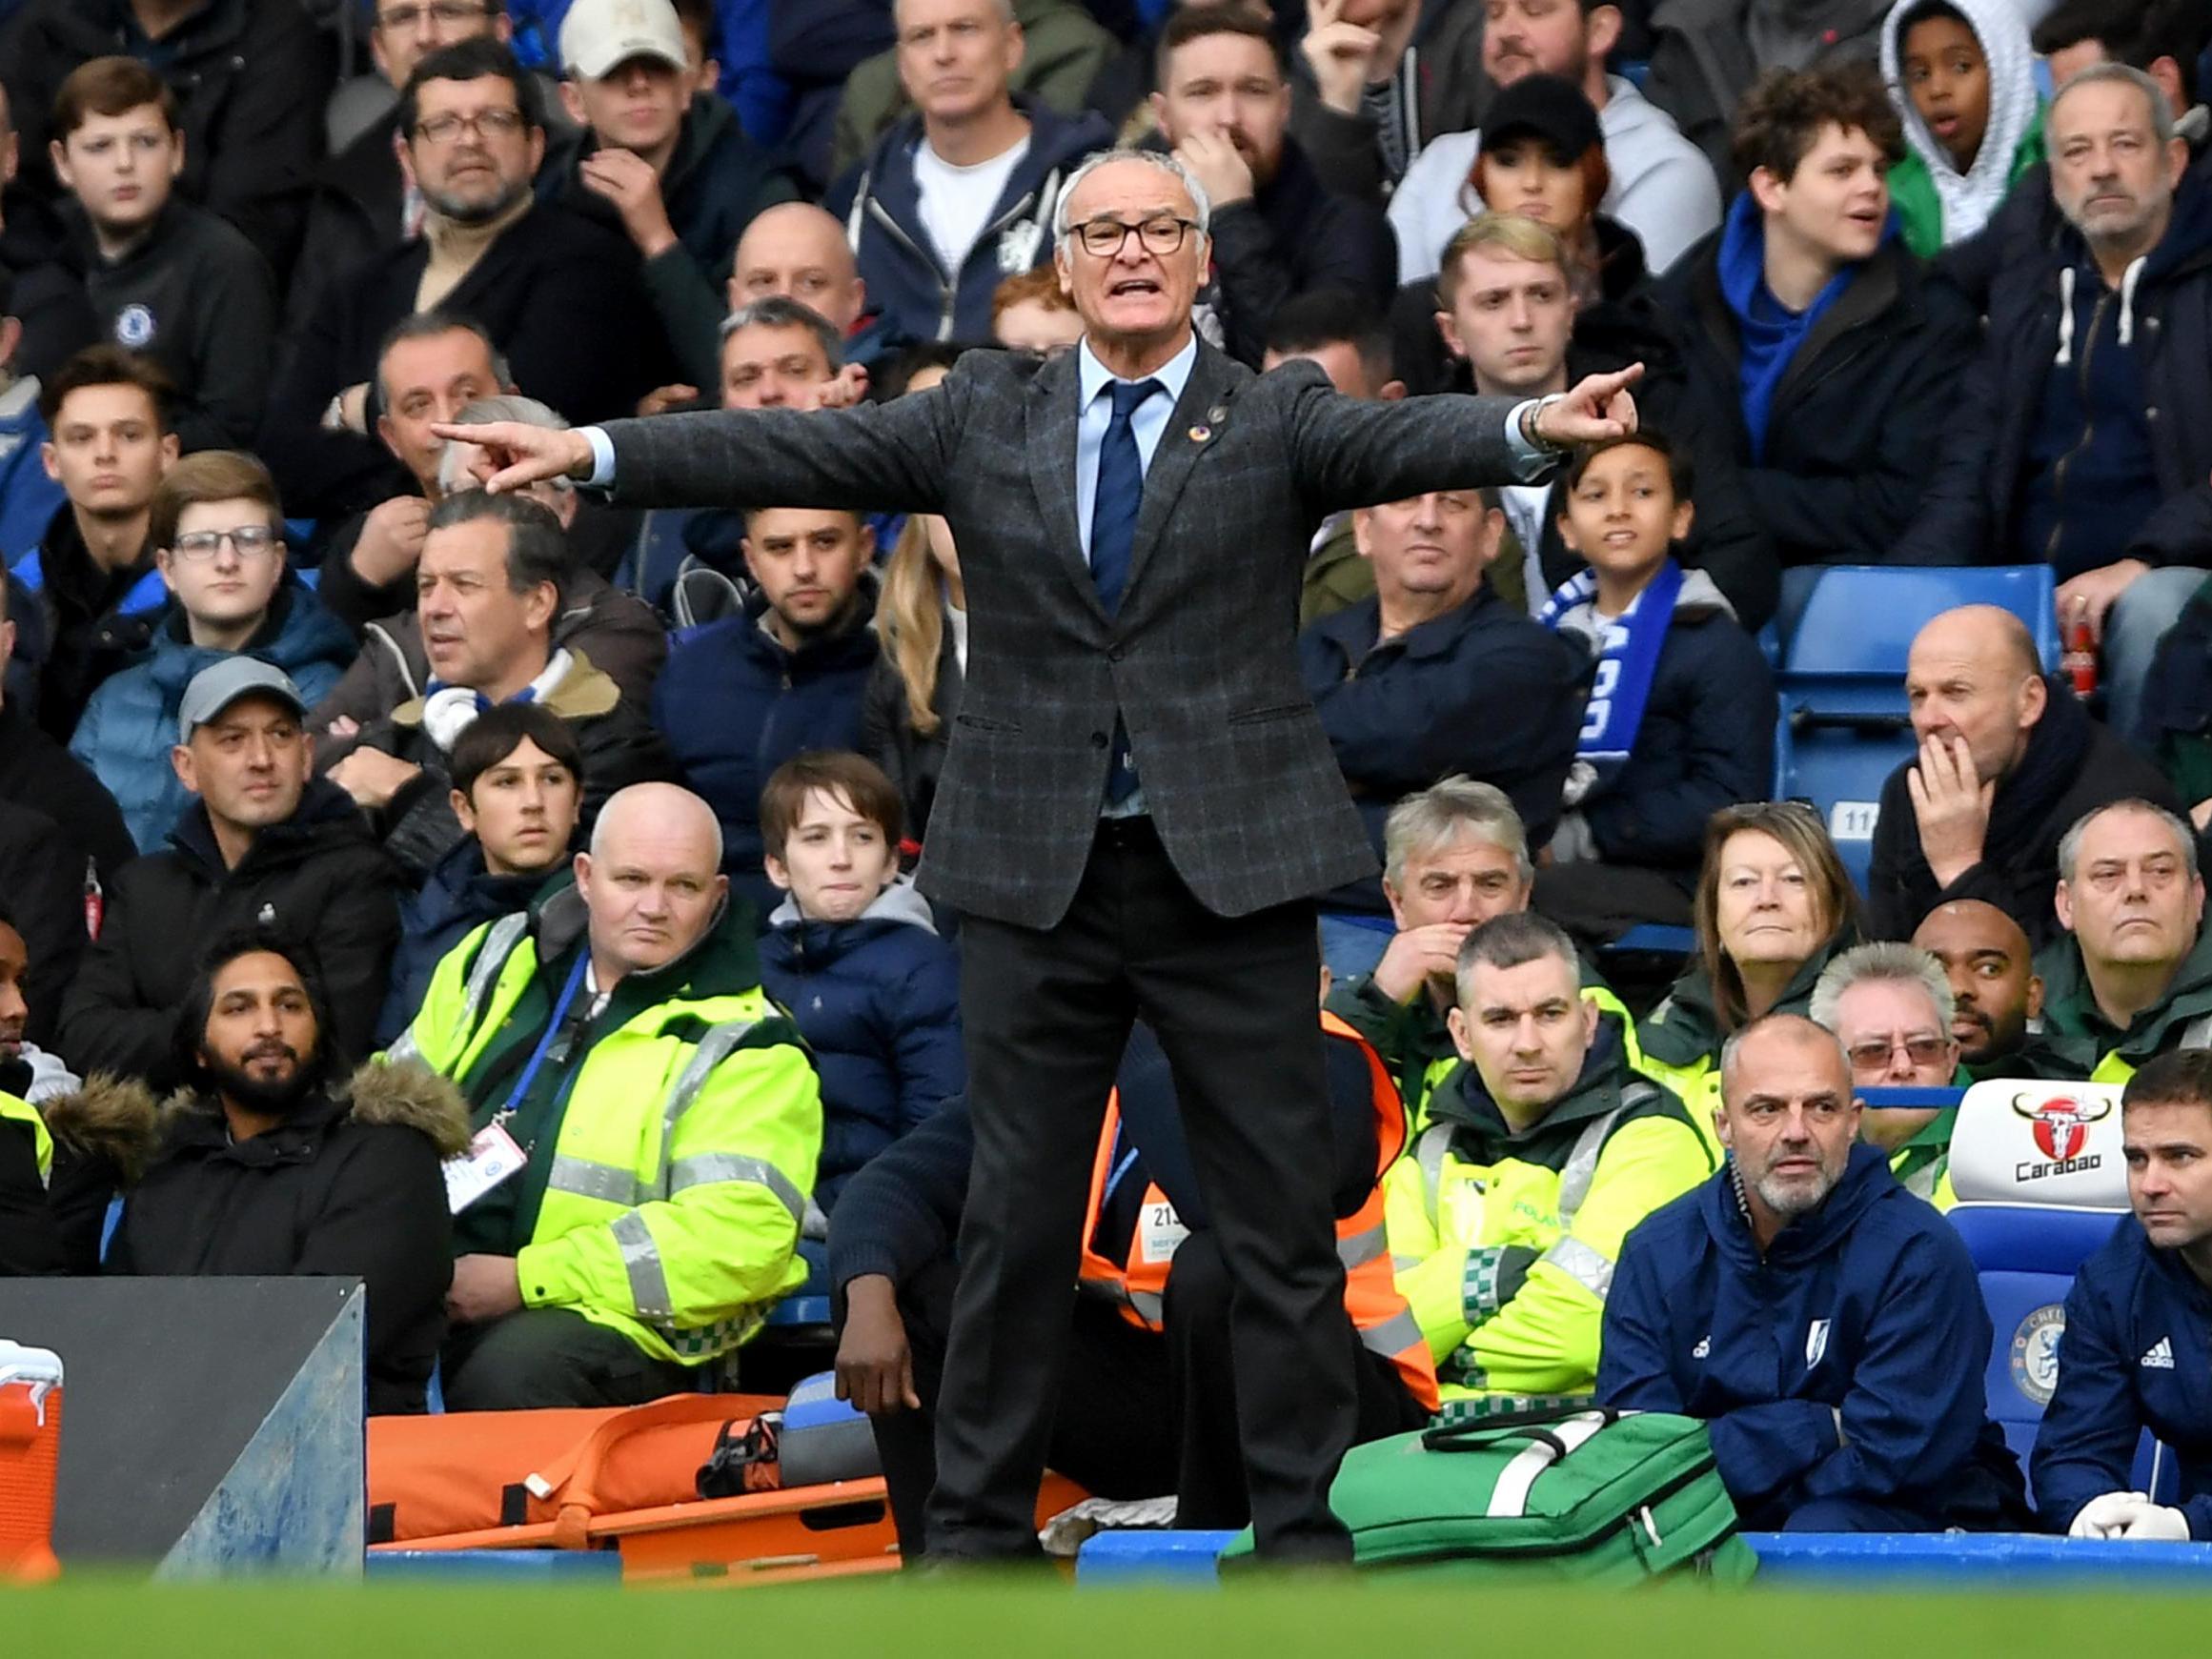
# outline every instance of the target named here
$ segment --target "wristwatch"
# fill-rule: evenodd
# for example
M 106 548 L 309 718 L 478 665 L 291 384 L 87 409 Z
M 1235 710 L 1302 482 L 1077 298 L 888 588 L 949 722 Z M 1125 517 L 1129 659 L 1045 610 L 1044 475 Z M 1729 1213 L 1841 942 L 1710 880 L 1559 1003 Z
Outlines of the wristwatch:
M 1552 454 L 1565 454 L 1573 448 L 1573 444 L 1556 442 L 1544 435 L 1540 424 L 1542 413 L 1553 404 L 1565 401 L 1568 395 L 1562 393 L 1547 395 L 1524 405 L 1520 425 L 1522 437 L 1532 447 Z

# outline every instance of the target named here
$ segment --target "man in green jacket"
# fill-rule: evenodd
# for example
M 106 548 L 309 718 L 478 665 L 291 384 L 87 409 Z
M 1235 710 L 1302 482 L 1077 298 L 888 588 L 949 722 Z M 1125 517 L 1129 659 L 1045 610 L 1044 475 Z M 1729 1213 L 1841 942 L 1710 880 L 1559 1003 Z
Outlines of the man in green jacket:
M 2212 943 L 2202 929 L 2205 899 L 2194 834 L 2181 819 L 2147 801 L 2132 799 L 2096 809 L 2076 822 L 2060 844 L 2056 911 L 2066 936 L 2050 944 L 2039 963 L 2045 988 L 2043 1018 L 2045 1042 L 2075 1077 L 2122 1083 L 2149 1058 L 2180 1048 L 2212 1045 Z
M 575 858 L 576 885 L 475 932 L 440 963 L 419 1014 L 392 1055 L 417 1059 L 458 1083 L 472 1107 L 470 1155 L 449 1166 L 457 1258 L 448 1309 L 454 1328 L 442 1355 L 444 1399 L 452 1410 L 629 1405 L 691 1388 L 694 1369 L 751 1337 L 773 1304 L 805 1278 L 794 1252 L 819 1154 L 822 1120 L 816 1077 L 793 1027 L 761 989 L 747 911 L 728 905 L 717 822 L 703 800 L 671 784 L 638 784 L 617 793 L 599 816 L 589 851 Z

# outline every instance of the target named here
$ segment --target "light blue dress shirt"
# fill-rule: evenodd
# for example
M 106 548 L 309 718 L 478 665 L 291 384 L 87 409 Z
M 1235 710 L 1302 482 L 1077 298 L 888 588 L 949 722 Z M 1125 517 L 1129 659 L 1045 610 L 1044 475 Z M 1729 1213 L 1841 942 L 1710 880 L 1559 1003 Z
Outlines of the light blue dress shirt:
M 1079 532 L 1087 561 L 1101 453 L 1113 410 L 1108 389 L 1117 378 L 1097 359 L 1086 339 L 1077 345 L 1080 412 L 1076 455 L 1076 494 Z M 1185 347 L 1150 376 L 1163 387 L 1130 415 L 1131 432 L 1138 449 L 1142 472 L 1147 473 L 1194 367 L 1197 352 L 1195 332 Z

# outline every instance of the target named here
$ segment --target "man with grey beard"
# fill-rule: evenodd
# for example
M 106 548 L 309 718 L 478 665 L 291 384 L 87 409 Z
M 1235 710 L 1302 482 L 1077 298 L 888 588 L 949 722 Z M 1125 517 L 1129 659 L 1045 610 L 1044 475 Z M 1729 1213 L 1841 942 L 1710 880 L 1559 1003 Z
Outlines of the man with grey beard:
M 1849 1061 L 1834 1034 L 1797 1015 L 1771 1015 L 1743 1028 L 1723 1047 L 1721 1138 L 1728 1163 L 1715 1178 L 1654 1214 L 1627 1237 L 1606 1308 L 1596 1396 L 1607 1406 L 1684 1413 L 1708 1420 L 1718 1469 L 1747 1527 L 1811 1532 L 2011 1530 L 2030 1525 L 2020 1470 L 1987 1411 L 1984 1380 L 1992 1334 L 1970 1258 L 1956 1232 L 1893 1177 L 1882 1150 L 1857 1142 L 1861 1104 L 1853 1095 Z
M 407 316 L 433 309 L 467 317 L 485 331 L 517 385 L 578 421 L 631 415 L 645 393 L 682 377 L 642 283 L 639 254 L 626 239 L 561 208 L 534 202 L 532 181 L 544 153 L 545 136 L 538 84 L 497 39 L 477 36 L 424 55 L 409 76 L 398 104 L 401 165 L 425 204 L 420 235 L 393 245 L 329 282 L 273 395 L 259 451 L 278 480 L 289 512 L 330 518 L 360 511 L 410 487 L 404 473 L 375 436 L 381 415 L 376 355 L 387 335 Z

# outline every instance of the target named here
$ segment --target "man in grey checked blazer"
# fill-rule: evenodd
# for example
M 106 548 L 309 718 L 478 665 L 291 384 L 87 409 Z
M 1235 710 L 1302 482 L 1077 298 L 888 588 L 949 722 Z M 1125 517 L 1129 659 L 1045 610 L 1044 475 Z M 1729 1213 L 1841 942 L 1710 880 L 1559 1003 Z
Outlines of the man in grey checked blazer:
M 1337 509 L 1542 475 L 1556 450 L 1634 428 L 1633 369 L 1540 401 L 1434 397 L 1395 405 L 1342 398 L 1309 363 L 1258 376 L 1194 338 L 1189 309 L 1207 259 L 1203 194 L 1167 157 L 1120 151 L 1079 170 L 1060 202 L 1058 269 L 1087 327 L 1079 351 L 1042 365 L 993 353 L 969 354 L 935 391 L 845 413 L 720 413 L 629 421 L 571 433 L 477 426 L 466 433 L 505 463 L 495 489 L 564 473 L 648 505 L 813 505 L 944 514 L 959 543 L 970 621 L 968 675 L 922 865 L 923 890 L 963 913 L 963 999 L 977 1149 L 958 1249 L 963 1269 L 938 1416 L 939 1484 L 929 1505 L 929 1551 L 969 1561 L 1035 1553 L 1032 1511 L 1058 1390 L 1088 1174 L 1106 1100 L 1133 1018 L 1152 1024 L 1171 1061 L 1201 1194 L 1237 1291 L 1231 1334 L 1248 1495 L 1259 1548 L 1278 1560 L 1348 1558 L 1350 1538 L 1327 1507 L 1328 1488 L 1357 1425 L 1354 1345 L 1333 1239 L 1313 895 L 1372 872 L 1374 860 L 1297 673 L 1293 645 L 1302 563 L 1315 525 Z M 1143 465 L 1133 536 L 1117 543 L 1097 509 Z M 1116 417 L 1111 386 L 1150 379 L 1160 387 Z M 1513 687 L 1499 686 L 1499 718 L 1512 718 Z M 1126 753 L 1135 778 L 1108 786 Z

